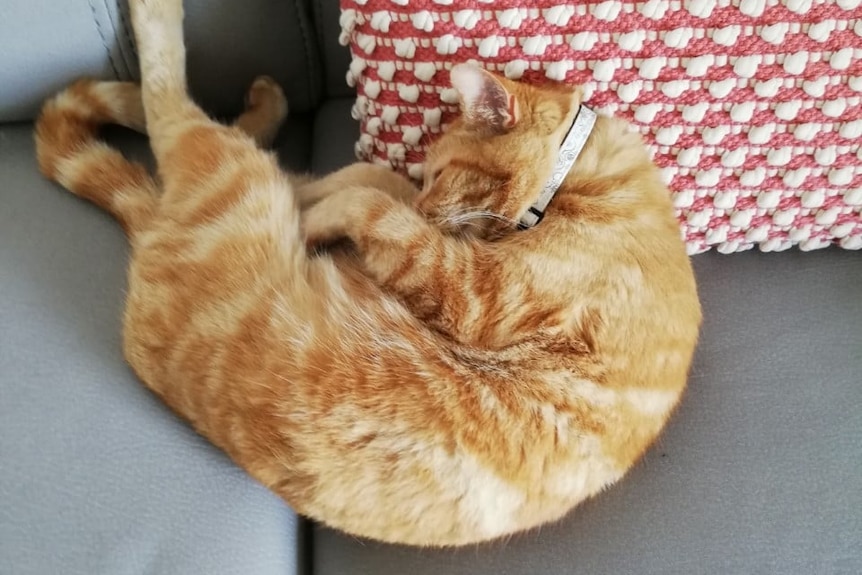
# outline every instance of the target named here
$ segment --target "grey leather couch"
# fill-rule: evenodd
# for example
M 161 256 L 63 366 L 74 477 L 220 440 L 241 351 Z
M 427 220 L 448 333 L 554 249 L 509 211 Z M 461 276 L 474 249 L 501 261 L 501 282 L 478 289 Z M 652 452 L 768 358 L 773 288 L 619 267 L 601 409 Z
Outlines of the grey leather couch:
M 862 573 L 862 254 L 829 249 L 812 253 L 701 255 L 694 257 L 706 318 L 687 397 L 663 438 L 624 481 L 554 525 L 501 542 L 455 551 L 415 550 L 359 540 L 304 522 L 169 412 L 137 382 L 122 360 L 119 337 L 127 247 L 119 227 L 102 212 L 44 181 L 36 170 L 30 124 L 41 100 L 79 74 L 134 79 L 137 68 L 125 9 L 113 0 L 0 0 L 0 574 L 228 574 L 525 574 Z M 284 83 L 292 116 L 277 145 L 285 166 L 324 173 L 350 162 L 357 129 L 349 114 L 353 95 L 343 81 L 349 55 L 337 44 L 338 0 L 194 0 L 187 3 L 190 76 L 194 94 L 215 115 L 237 112 L 246 86 L 256 74 L 269 73 Z M 116 132 L 111 137 L 131 155 L 147 157 L 145 140 Z

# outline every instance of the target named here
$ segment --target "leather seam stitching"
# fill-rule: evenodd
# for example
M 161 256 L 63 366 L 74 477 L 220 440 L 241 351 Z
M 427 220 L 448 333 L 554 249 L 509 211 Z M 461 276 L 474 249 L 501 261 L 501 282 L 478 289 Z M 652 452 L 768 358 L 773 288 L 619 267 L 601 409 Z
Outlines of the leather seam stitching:
M 323 79 L 324 93 L 329 97 L 329 80 L 327 70 L 327 59 L 324 52 L 325 48 L 325 36 L 322 23 L 323 7 L 322 0 L 314 0 L 314 4 L 318 7 L 316 13 L 312 12 L 313 20 L 316 24 L 318 43 L 321 56 L 321 68 Z
M 88 4 L 90 7 L 91 13 L 97 32 L 100 37 L 112 69 L 114 73 L 115 79 L 120 80 L 121 78 L 113 56 L 109 47 L 98 18 L 97 12 L 92 0 L 88 0 Z
M 130 79 L 139 83 L 140 81 L 140 69 L 139 56 L 136 41 L 130 22 L 130 14 L 127 14 L 128 6 L 128 2 L 120 2 L 118 5 L 118 12 L 121 25 L 131 51 L 132 65 L 129 71 Z
M 118 13 L 121 25 L 123 29 L 124 34 L 129 44 L 134 55 L 137 56 L 137 47 L 132 33 L 128 22 L 126 16 L 123 4 L 118 4 Z
M 306 73 L 309 80 L 307 83 L 307 96 L 311 105 L 313 105 L 314 101 L 311 84 L 312 74 L 312 68 L 311 55 L 307 32 L 303 20 L 303 16 L 299 0 L 295 0 L 294 4 L 296 11 L 298 24 L 303 44 L 305 48 L 305 57 Z
M 113 31 L 114 36 L 120 44 L 123 44 L 123 39 L 119 33 L 118 35 L 118 28 L 115 24 L 109 9 L 108 0 L 102 0 L 110 23 Z M 123 79 L 127 79 L 131 74 L 132 66 L 128 59 L 126 52 L 125 47 L 121 45 L 118 49 L 125 68 L 125 72 Z M 117 5 L 117 17 L 122 19 L 122 10 L 120 5 Z M 125 39 L 127 44 L 130 45 L 130 44 L 127 34 Z

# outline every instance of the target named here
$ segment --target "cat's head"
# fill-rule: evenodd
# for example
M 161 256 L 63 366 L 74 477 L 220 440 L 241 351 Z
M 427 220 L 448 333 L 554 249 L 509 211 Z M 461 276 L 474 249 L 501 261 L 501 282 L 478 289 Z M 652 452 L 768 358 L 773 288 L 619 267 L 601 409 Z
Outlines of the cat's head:
M 459 92 L 462 114 L 430 148 L 426 157 L 423 189 L 416 201 L 417 208 L 446 229 L 463 231 L 480 237 L 499 236 L 516 229 L 518 220 L 538 198 L 557 161 L 560 146 L 578 110 L 582 96 L 581 88 L 565 86 L 537 87 L 496 76 L 470 63 L 453 66 L 450 74 L 452 86 Z

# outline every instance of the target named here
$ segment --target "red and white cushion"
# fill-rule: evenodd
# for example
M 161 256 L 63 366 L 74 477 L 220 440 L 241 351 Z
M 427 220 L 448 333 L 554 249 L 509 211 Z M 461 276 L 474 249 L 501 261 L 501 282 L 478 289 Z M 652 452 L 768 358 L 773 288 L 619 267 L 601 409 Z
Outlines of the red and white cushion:
M 505 0 L 342 0 L 342 42 L 349 45 L 354 56 L 346 79 L 359 92 L 353 114 L 362 124 L 356 152 L 360 158 L 388 165 L 419 179 L 426 146 L 457 112 L 457 96 L 449 86 L 448 71 L 455 63 L 473 61 L 509 77 L 534 82 L 565 82 L 585 85 L 587 105 L 629 120 L 644 136 L 669 184 L 690 254 L 713 248 L 729 253 L 758 246 L 763 250 L 816 249 L 836 243 L 847 249 L 862 249 L 862 10 L 859 0 L 656 0 L 641 1 Z

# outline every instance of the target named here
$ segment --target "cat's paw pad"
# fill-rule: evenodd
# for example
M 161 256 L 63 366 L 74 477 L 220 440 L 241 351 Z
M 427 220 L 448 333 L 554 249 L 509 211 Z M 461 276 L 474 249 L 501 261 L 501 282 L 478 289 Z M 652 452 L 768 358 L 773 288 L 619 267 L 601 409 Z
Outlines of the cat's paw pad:
M 246 110 L 264 110 L 271 114 L 275 120 L 280 121 L 286 117 L 288 112 L 288 106 L 286 98 L 281 87 L 275 80 L 268 76 L 260 76 L 254 80 L 246 95 Z

